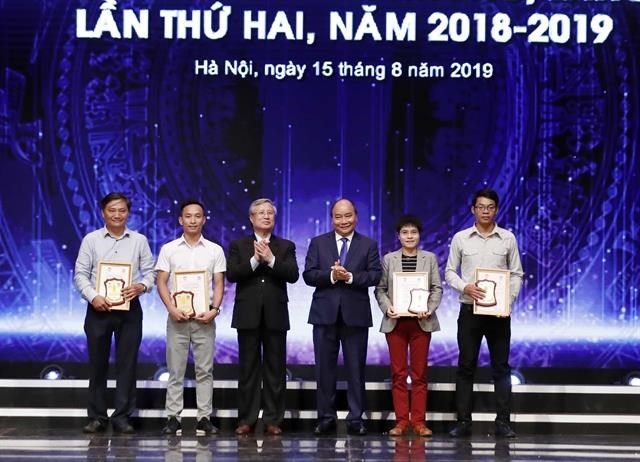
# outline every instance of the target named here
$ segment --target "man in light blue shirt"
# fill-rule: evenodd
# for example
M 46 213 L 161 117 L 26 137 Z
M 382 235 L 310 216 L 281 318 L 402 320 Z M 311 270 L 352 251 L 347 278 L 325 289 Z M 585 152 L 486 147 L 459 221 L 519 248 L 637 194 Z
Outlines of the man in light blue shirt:
M 113 192 L 106 195 L 100 202 L 101 211 L 105 226 L 86 235 L 81 244 L 75 266 L 74 281 L 76 287 L 88 303 L 84 327 L 87 339 L 89 362 L 88 424 L 82 429 L 86 433 L 96 433 L 105 431 L 109 420 L 107 413 L 107 376 L 112 336 L 115 335 L 116 357 L 116 387 L 113 405 L 115 409 L 110 418 L 114 432 L 127 433 L 135 432 L 130 420 L 135 407 L 137 357 L 142 335 L 142 311 L 138 296 L 151 289 L 154 281 L 153 257 L 146 237 L 126 227 L 132 202 L 122 193 Z M 98 264 L 105 261 L 131 264 L 132 283 L 122 288 L 120 295 L 129 302 L 129 310 L 115 310 L 115 305 L 97 291 L 96 284 Z

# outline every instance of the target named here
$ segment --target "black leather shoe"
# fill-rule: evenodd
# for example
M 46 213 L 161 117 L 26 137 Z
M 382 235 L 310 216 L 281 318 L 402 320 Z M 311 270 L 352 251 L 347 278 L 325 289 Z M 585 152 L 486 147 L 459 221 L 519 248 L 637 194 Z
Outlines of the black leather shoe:
M 453 438 L 458 438 L 467 437 L 471 435 L 471 422 L 458 422 L 454 428 L 449 432 L 449 436 Z
M 99 433 L 106 431 L 106 425 L 100 421 L 98 420 L 91 420 L 87 425 L 83 427 L 83 432 L 88 434 Z
M 322 421 L 318 423 L 314 429 L 314 435 L 319 436 L 327 435 L 333 433 L 335 433 L 336 429 L 336 422 L 333 420 L 325 420 L 327 421 Z
M 495 436 L 505 438 L 515 438 L 517 435 L 515 431 L 511 427 L 508 423 L 504 422 L 496 422 L 495 429 Z
M 170 416 L 167 420 L 166 425 L 162 428 L 162 433 L 166 435 L 182 435 L 182 429 L 180 421 L 174 416 Z
M 135 433 L 135 429 L 134 428 L 128 421 L 123 421 L 125 422 L 112 422 L 112 427 L 114 432 L 117 433 L 127 434 L 131 434 Z
M 363 422 L 361 421 L 357 421 L 353 422 L 347 423 L 347 433 L 350 435 L 363 436 L 367 434 L 367 430 Z
M 196 431 L 196 435 L 200 436 L 209 435 L 213 435 L 218 434 L 219 431 L 217 427 L 214 426 L 208 418 L 204 417 L 197 421 Z

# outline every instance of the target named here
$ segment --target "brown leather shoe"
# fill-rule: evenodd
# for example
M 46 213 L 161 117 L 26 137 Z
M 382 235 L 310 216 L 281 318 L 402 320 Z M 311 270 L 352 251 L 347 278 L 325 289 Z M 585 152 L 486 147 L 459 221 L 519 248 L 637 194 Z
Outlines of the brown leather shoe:
M 270 425 L 266 425 L 264 432 L 266 435 L 277 436 L 282 434 L 282 430 L 279 426 L 268 424 Z
M 433 433 L 432 430 L 427 427 L 424 423 L 419 423 L 421 424 L 416 424 L 414 427 L 414 433 L 418 436 L 425 437 L 432 436 Z
M 242 436 L 250 434 L 253 430 L 252 427 L 246 424 L 243 424 L 238 426 L 235 430 L 235 434 L 238 435 Z
M 406 424 L 398 423 L 388 432 L 389 436 L 400 436 L 404 435 L 407 431 L 408 429 L 408 425 Z

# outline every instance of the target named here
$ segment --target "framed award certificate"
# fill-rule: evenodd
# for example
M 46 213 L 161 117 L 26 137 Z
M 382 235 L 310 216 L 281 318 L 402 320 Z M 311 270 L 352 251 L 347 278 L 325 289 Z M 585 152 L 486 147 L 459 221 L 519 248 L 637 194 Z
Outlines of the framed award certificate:
M 96 287 L 98 294 L 106 298 L 111 304 L 111 310 L 120 310 L 129 311 L 129 300 L 124 298 L 121 291 L 126 287 L 130 286 L 132 282 L 132 264 L 127 262 L 100 261 L 97 268 Z
M 175 271 L 173 277 L 173 292 L 172 296 L 176 307 L 181 311 L 187 314 L 191 317 L 209 310 L 209 280 L 207 270 L 187 270 L 183 271 Z
M 485 295 L 483 299 L 474 301 L 474 314 L 497 316 L 510 316 L 510 271 L 500 269 L 476 268 L 475 286 L 485 290 Z
M 394 310 L 402 316 L 415 316 L 420 313 L 428 312 L 429 287 L 428 282 L 429 272 L 395 272 L 393 275 L 393 304 Z

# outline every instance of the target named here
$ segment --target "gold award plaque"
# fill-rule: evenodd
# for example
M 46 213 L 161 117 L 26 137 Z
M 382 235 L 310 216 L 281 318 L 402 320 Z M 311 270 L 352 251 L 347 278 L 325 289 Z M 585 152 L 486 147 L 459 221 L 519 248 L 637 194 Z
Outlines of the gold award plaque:
M 194 293 L 190 291 L 183 291 L 178 292 L 174 293 L 173 296 L 174 302 L 178 310 L 182 311 L 190 317 L 195 316 L 194 301 Z
M 177 308 L 186 313 L 193 312 L 193 315 L 203 313 L 209 310 L 209 287 L 210 281 L 207 269 L 201 270 L 179 270 L 174 272 L 173 289 L 174 302 Z
M 123 297 L 122 290 L 126 287 L 130 286 L 132 281 L 132 264 L 127 262 L 103 261 L 99 261 L 97 269 L 96 282 L 96 289 L 98 293 L 111 303 L 111 310 L 129 311 L 130 300 Z

